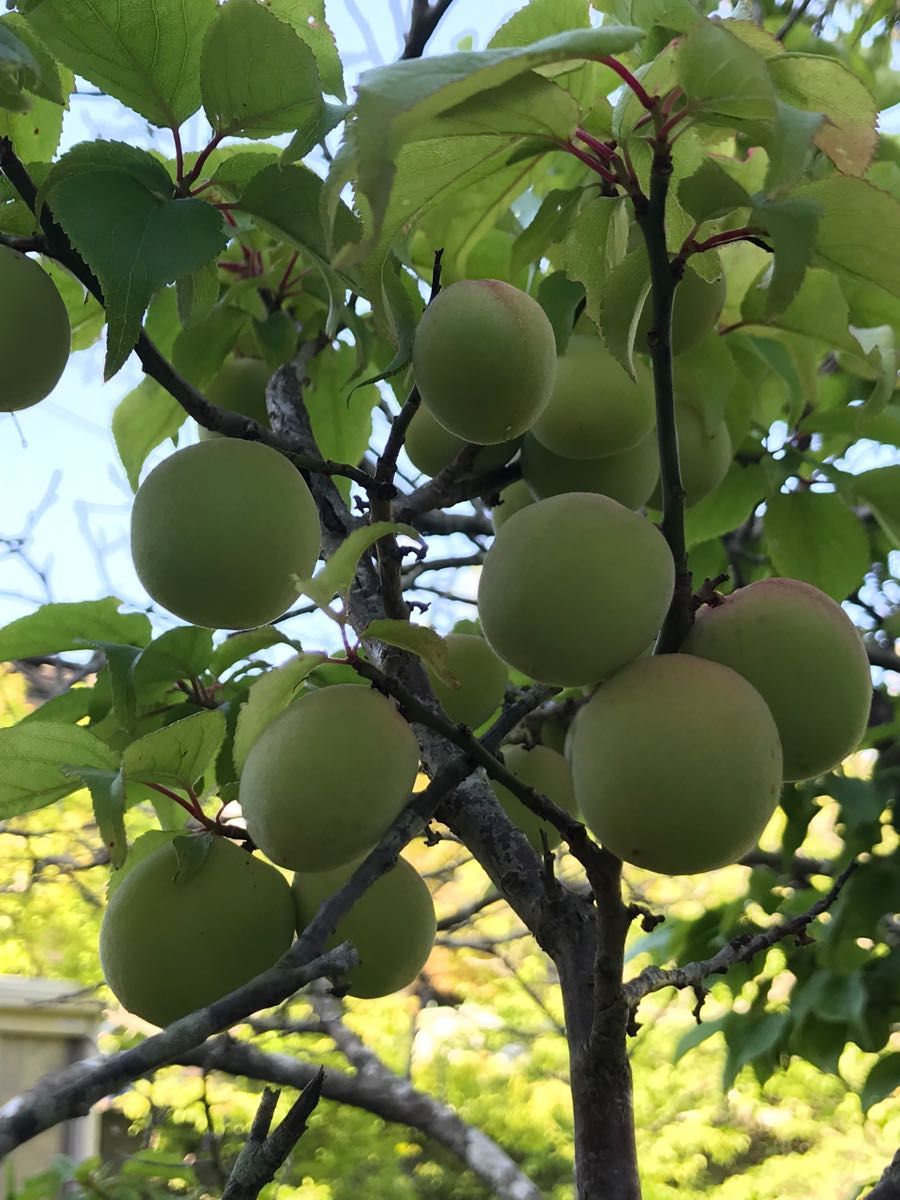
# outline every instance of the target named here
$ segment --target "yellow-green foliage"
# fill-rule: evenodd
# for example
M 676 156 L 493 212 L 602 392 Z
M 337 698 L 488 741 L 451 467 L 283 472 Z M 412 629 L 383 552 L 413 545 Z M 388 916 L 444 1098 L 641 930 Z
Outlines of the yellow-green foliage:
M 350 971 L 347 982 L 349 993 L 357 997 L 370 999 L 389 995 L 411 984 L 425 964 L 433 946 L 436 929 L 435 911 L 429 890 L 422 878 L 408 862 L 400 858 L 396 865 L 382 876 L 358 899 L 349 912 L 339 923 L 329 945 L 350 941 L 360 955 L 360 963 Z M 358 864 L 354 863 L 333 871 L 295 875 L 293 885 L 298 917 L 298 932 L 302 932 L 323 902 L 341 888 Z
M 525 433 L 548 403 L 556 370 L 555 338 L 549 321 L 536 301 L 518 289 L 497 280 L 462 280 L 443 290 L 427 308 L 416 331 L 413 355 L 415 375 L 423 401 L 441 425 L 461 439 L 485 445 L 504 442 Z
M 510 746 L 503 749 L 504 763 L 522 782 L 548 798 L 573 816 L 577 814 L 572 775 L 569 765 L 561 754 L 545 746 L 536 746 L 530 749 L 519 746 Z M 549 849 L 559 845 L 561 838 L 554 826 L 540 818 L 525 806 L 521 800 L 502 784 L 492 781 L 493 790 L 510 819 L 528 838 L 533 847 L 540 853 L 544 847 L 544 838 Z
M 58 383 L 69 357 L 71 338 L 70 324 L 65 305 L 51 279 L 35 260 L 4 246 L 0 246 L 0 411 L 17 411 L 30 407 L 46 397 Z
M 724 274 L 711 281 L 706 281 L 688 266 L 675 291 L 672 322 L 672 351 L 677 355 L 691 348 L 713 329 L 723 308 L 726 292 L 726 282 Z M 635 334 L 635 349 L 646 354 L 648 350 L 647 336 L 652 326 L 652 302 L 648 294 Z
M 477 598 L 484 637 L 504 661 L 535 680 L 562 685 L 583 685 L 605 678 L 641 654 L 657 633 L 671 599 L 675 575 L 671 555 L 662 535 L 650 522 L 606 497 L 587 493 L 567 493 L 526 507 L 504 523 L 485 559 Z
M 424 405 L 419 407 L 408 428 L 404 444 L 408 456 L 415 468 L 432 477 L 449 465 L 467 443 L 445 429 Z M 471 470 L 471 474 L 480 474 L 502 466 L 512 458 L 519 446 L 519 439 L 514 439 L 492 446 L 486 447 L 477 454 Z
M 554 454 L 569 458 L 592 459 L 619 453 L 634 446 L 648 434 L 655 424 L 654 392 L 651 373 L 645 364 L 637 363 L 637 378 L 634 382 L 596 336 L 577 334 L 571 337 L 565 352 L 558 360 L 555 386 L 549 404 L 531 428 L 533 435 Z
M 268 428 L 270 424 L 266 404 L 266 388 L 271 372 L 265 363 L 258 359 L 247 357 L 232 357 L 225 362 L 207 389 L 207 396 L 210 401 L 222 408 L 248 417 Z M 207 430 L 201 426 L 199 430 L 200 440 L 209 440 L 222 436 L 217 433 Z
M 314 691 L 294 703 L 266 728 L 247 756 L 240 783 L 240 801 L 252 838 L 275 863 L 300 872 L 327 871 L 350 862 L 377 842 L 406 803 L 418 770 L 418 745 L 410 727 L 388 698 L 364 686 L 341 684 Z
M 468 634 L 449 634 L 446 639 L 449 670 L 460 686 L 454 688 L 444 683 L 429 669 L 428 673 L 433 692 L 452 721 L 476 728 L 485 722 L 503 701 L 508 675 L 507 668 L 481 636 Z
M 703 608 L 684 645 L 685 651 L 729 666 L 749 681 L 763 697 L 773 714 L 783 747 L 785 779 L 796 780 L 821 775 L 854 751 L 865 731 L 871 700 L 871 680 L 867 656 L 859 632 L 839 605 L 819 589 L 792 579 L 768 579 L 749 584 L 716 608 Z
M 319 552 L 320 530 L 317 509 L 304 479 L 287 458 L 261 443 L 220 438 L 179 450 L 152 470 L 136 493 L 132 515 L 131 546 L 136 573 L 152 598 L 175 615 L 196 625 L 227 629 L 254 627 L 277 618 L 298 597 L 294 577 L 310 577 Z
M 160 1027 L 224 995 L 273 965 L 293 941 L 294 910 L 288 881 L 275 869 L 223 838 L 216 838 L 201 865 L 193 871 L 179 867 L 175 846 L 167 843 L 136 864 L 111 896 L 100 931 L 100 957 L 107 983 L 125 1008 Z
M 586 822 L 604 846 L 628 862 L 665 874 L 693 874 L 733 863 L 755 844 L 777 805 L 781 786 L 782 756 L 775 723 L 762 697 L 736 671 L 683 653 L 640 659 L 603 685 L 579 714 L 571 753 L 576 798 Z
M 542 499 L 572 491 L 593 492 L 608 496 L 628 508 L 635 509 L 645 504 L 656 486 L 659 476 L 659 459 L 655 428 L 634 446 L 619 453 L 593 459 L 574 459 L 555 454 L 530 434 L 525 437 L 522 448 L 522 471 L 524 480 L 535 498 Z

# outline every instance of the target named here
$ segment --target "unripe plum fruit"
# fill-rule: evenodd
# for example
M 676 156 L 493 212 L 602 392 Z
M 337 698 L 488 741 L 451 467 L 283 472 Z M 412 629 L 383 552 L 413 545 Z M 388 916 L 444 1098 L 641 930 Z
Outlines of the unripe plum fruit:
M 457 689 L 449 687 L 428 670 L 428 675 L 434 694 L 452 721 L 476 728 L 485 722 L 503 701 L 508 674 L 506 665 L 501 661 L 483 638 L 472 634 L 454 633 L 445 638 L 448 655 L 448 668 L 460 685 Z
M 526 483 L 522 480 L 517 480 L 501 491 L 499 495 L 499 503 L 492 509 L 491 520 L 495 535 L 509 518 L 521 509 L 530 505 L 534 502 L 534 498 Z
M 724 420 L 714 421 L 709 428 L 703 414 L 692 405 L 676 398 L 675 412 L 682 482 L 684 488 L 686 507 L 690 508 L 715 489 L 727 474 L 732 458 L 733 451 L 728 428 Z M 649 503 L 654 508 L 662 508 L 661 486 L 658 482 Z
M 48 396 L 58 382 L 68 361 L 71 345 L 71 328 L 65 304 L 50 277 L 35 260 L 5 246 L 0 246 L 0 411 L 11 412 L 26 409 Z
M 634 446 L 648 435 L 655 425 L 655 400 L 651 373 L 643 362 L 636 364 L 637 378 L 634 382 L 596 336 L 573 334 L 564 353 L 558 360 L 556 382 L 548 405 L 532 426 L 532 435 L 554 454 L 575 459 L 593 459 L 619 453 Z
M 505 662 L 537 681 L 568 686 L 594 683 L 609 676 L 642 653 L 658 631 L 670 603 L 674 585 L 674 564 L 667 543 L 653 524 L 609 498 L 591 493 L 572 492 L 535 503 L 519 511 L 501 527 L 486 557 L 480 578 L 478 605 L 484 637 Z
M 417 410 L 408 427 L 404 444 L 409 459 L 418 470 L 433 477 L 453 461 L 467 443 L 445 429 L 424 405 Z M 473 475 L 482 474 L 506 464 L 516 454 L 520 440 L 516 438 L 491 446 L 487 446 L 477 454 L 469 474 Z
M 442 426 L 462 440 L 484 445 L 501 443 L 525 433 L 548 403 L 556 371 L 555 339 L 550 322 L 537 302 L 520 290 L 498 280 L 461 280 L 442 290 L 425 310 L 416 333 L 413 352 L 415 378 L 425 405 Z
M 306 482 L 287 458 L 261 443 L 221 437 L 179 450 L 152 470 L 136 493 L 132 514 L 131 547 L 136 573 L 152 598 L 179 618 L 203 627 L 236 629 L 260 626 L 281 615 L 298 596 L 293 577 L 309 578 L 318 556 L 321 536 L 317 510 Z
M 594 459 L 572 459 L 555 454 L 530 434 L 523 440 L 521 461 L 523 477 L 535 498 L 542 499 L 572 491 L 591 492 L 608 496 L 630 509 L 637 509 L 647 502 L 659 478 L 659 455 L 655 429 L 634 446 L 620 453 Z
M 677 355 L 693 347 L 714 328 L 724 305 L 726 294 L 726 281 L 723 274 L 713 281 L 705 280 L 688 266 L 675 291 L 672 322 L 672 353 Z M 634 347 L 643 354 L 649 352 L 648 335 L 652 326 L 652 297 L 649 293 L 637 325 Z
M 561 754 L 545 746 L 535 746 L 530 750 L 518 745 L 503 747 L 503 761 L 510 771 L 525 784 L 550 799 L 572 816 L 577 816 L 577 811 L 572 774 L 569 765 Z M 540 853 L 543 849 L 542 831 L 550 849 L 560 844 L 561 836 L 553 825 L 539 817 L 505 786 L 492 779 L 492 787 L 498 800 L 514 825 L 524 833 L 535 850 Z
M 694 874 L 734 863 L 756 843 L 778 803 L 782 777 L 782 757 L 776 724 L 764 700 L 739 674 L 719 664 L 681 653 L 639 659 L 602 686 L 579 714 L 573 739 L 572 762 L 576 800 L 588 826 L 607 849 L 633 865 L 666 874 Z
M 112 895 L 100 929 L 100 957 L 106 981 L 122 1005 L 132 1013 L 161 1027 L 226 995 L 276 963 L 293 941 L 295 914 L 290 885 L 277 870 L 219 836 L 196 871 L 180 874 L 174 845 L 167 842 L 135 865 Z
M 865 731 L 871 703 L 872 685 L 867 656 L 861 636 L 841 606 L 817 588 L 794 579 L 764 579 L 740 589 L 718 606 L 702 608 L 683 646 L 688 653 L 727 665 L 748 680 L 764 698 L 774 717 L 783 747 L 785 779 L 797 780 L 818 776 L 838 764 L 857 747 Z
M 329 941 L 329 948 L 346 941 L 351 941 L 361 960 L 347 975 L 347 990 L 351 996 L 368 999 L 386 996 L 405 988 L 415 980 L 430 955 L 436 932 L 436 919 L 431 895 L 425 882 L 409 863 L 400 857 L 395 865 L 372 884 L 339 922 L 335 933 Z M 298 918 L 297 928 L 302 933 L 322 903 L 341 888 L 357 866 L 356 862 L 336 870 L 320 873 L 295 875 L 293 884 Z
M 267 365 L 257 358 L 241 357 L 232 357 L 225 362 L 207 389 L 207 398 L 221 408 L 250 418 L 266 428 L 271 428 L 266 405 L 266 389 L 271 373 Z M 199 426 L 199 436 L 202 441 L 218 438 L 223 435 Z
M 239 798 L 251 837 L 270 859 L 281 866 L 304 872 L 327 871 L 350 862 L 377 842 L 407 802 L 418 770 L 418 744 L 410 727 L 391 702 L 381 694 L 358 684 L 339 684 L 311 692 L 289 706 L 263 732 L 250 749 L 240 779 Z

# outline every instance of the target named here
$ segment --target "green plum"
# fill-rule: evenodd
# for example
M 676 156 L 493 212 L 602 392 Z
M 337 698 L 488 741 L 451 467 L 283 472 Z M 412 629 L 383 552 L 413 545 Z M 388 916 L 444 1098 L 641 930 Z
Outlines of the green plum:
M 453 688 L 442 682 L 429 670 L 429 680 L 436 697 L 451 720 L 474 729 L 483 724 L 503 701 L 508 674 L 506 665 L 501 661 L 483 638 L 473 634 L 451 633 L 445 638 L 449 669 L 459 684 L 459 688 Z
M 762 696 L 731 668 L 683 653 L 640 658 L 601 686 L 579 714 L 574 733 L 571 759 L 576 800 L 588 826 L 606 848 L 633 865 L 666 874 L 694 874 L 736 862 L 756 843 L 777 806 L 782 782 L 782 755 L 776 724 Z
M 418 744 L 410 726 L 385 695 L 356 684 L 337 684 L 308 693 L 285 710 L 267 726 L 249 751 L 240 780 L 239 799 L 252 839 L 274 863 L 302 872 L 326 871 L 345 865 L 376 843 L 408 801 L 418 770 Z
M 453 461 L 467 443 L 444 428 L 432 415 L 426 407 L 420 406 L 408 427 L 404 445 L 409 459 L 418 470 L 433 477 Z M 514 456 L 521 441 L 517 438 L 487 447 L 477 453 L 470 475 L 481 474 L 504 465 Z
M 517 480 L 505 488 L 499 493 L 498 503 L 494 506 L 491 516 L 492 525 L 495 535 L 509 518 L 521 509 L 533 503 L 534 497 L 524 480 Z
M 536 746 L 530 749 L 519 746 L 504 746 L 502 751 L 505 765 L 522 782 L 550 799 L 572 816 L 577 815 L 572 772 L 563 755 L 545 746 Z M 544 847 L 542 833 L 550 850 L 560 844 L 561 836 L 553 825 L 541 819 L 504 785 L 492 780 L 493 790 L 510 819 L 527 837 L 534 849 L 540 853 Z
M 522 449 L 522 470 L 524 479 L 535 498 L 542 499 L 572 491 L 593 492 L 608 496 L 630 509 L 637 509 L 647 502 L 656 485 L 659 475 L 659 459 L 655 428 L 633 447 L 619 453 L 595 459 L 573 459 L 554 454 L 531 434 L 524 437 Z
M 730 667 L 753 685 L 771 709 L 783 746 L 785 779 L 798 780 L 817 776 L 833 768 L 857 747 L 866 729 L 871 704 L 872 686 L 867 655 L 859 632 L 839 604 L 817 588 L 794 579 L 764 579 L 740 589 L 718 606 L 702 608 L 683 646 L 686 652 Z
M 643 652 L 660 627 L 671 600 L 674 584 L 674 562 L 661 533 L 646 519 L 605 496 L 574 491 L 535 503 L 510 517 L 497 534 L 482 567 L 478 597 L 479 614 L 485 638 L 503 660 L 536 681 L 571 686 L 594 683 L 609 676 Z
M 529 428 L 548 403 L 556 371 L 555 337 L 549 321 L 538 303 L 520 290 L 498 280 L 461 280 L 441 291 L 424 312 L 416 333 L 413 352 L 414 373 L 424 404 L 442 426 L 462 440 L 490 446 L 519 436 Z
M 676 289 L 673 309 L 672 328 L 672 352 L 677 355 L 687 351 L 713 330 L 724 306 L 726 294 L 726 281 L 723 274 L 711 281 L 705 280 L 690 267 L 686 267 L 683 277 Z M 649 293 L 637 325 L 634 347 L 645 354 L 648 350 L 648 335 L 652 325 L 652 299 Z
M 280 616 L 298 596 L 294 577 L 309 578 L 318 556 L 321 536 L 318 513 L 308 486 L 292 463 L 277 451 L 260 443 L 220 437 L 179 450 L 150 471 L 134 498 L 131 529 L 131 551 L 137 574 L 150 596 L 167 610 L 193 624 L 215 628 L 236 629 L 260 626 Z
M 266 389 L 271 373 L 269 367 L 259 359 L 244 357 L 232 357 L 225 362 L 207 389 L 207 397 L 211 402 L 224 409 L 250 418 L 266 428 L 271 428 L 266 405 Z M 223 436 L 199 426 L 199 436 L 201 440 L 209 440 Z
M 32 406 L 48 396 L 59 382 L 69 357 L 71 345 L 71 328 L 65 304 L 50 277 L 34 259 L 0 244 L 0 393 L 0 412 L 16 412 Z
M 290 885 L 278 871 L 222 837 L 216 837 L 198 869 L 180 871 L 174 844 L 166 843 L 135 864 L 110 897 L 100 930 L 100 958 L 106 981 L 122 1005 L 132 1013 L 161 1027 L 226 995 L 276 963 L 293 941 L 295 913 Z
M 594 459 L 627 451 L 648 436 L 655 424 L 655 405 L 652 375 L 643 361 L 636 364 L 637 377 L 634 382 L 596 336 L 575 334 L 571 337 L 565 352 L 558 361 L 555 385 L 549 403 L 532 427 L 532 435 L 554 454 L 572 459 Z
M 401 857 L 394 867 L 378 878 L 354 904 L 347 915 L 341 919 L 329 943 L 330 948 L 344 941 L 351 941 L 361 960 L 348 974 L 347 989 L 351 996 L 368 999 L 386 996 L 403 989 L 414 981 L 425 964 L 433 947 L 436 931 L 436 919 L 431 895 L 425 882 L 409 863 Z M 301 933 L 323 902 L 339 890 L 359 864 L 354 862 L 339 869 L 320 873 L 295 875 L 293 884 L 298 916 L 298 929 Z

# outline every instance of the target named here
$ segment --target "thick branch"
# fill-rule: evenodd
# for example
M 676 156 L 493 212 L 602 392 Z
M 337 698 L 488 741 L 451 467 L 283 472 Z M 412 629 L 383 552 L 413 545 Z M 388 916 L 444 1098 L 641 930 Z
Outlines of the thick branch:
M 864 1200 L 900 1200 L 900 1150 L 898 1150 L 892 1161 L 886 1168 L 873 1190 L 866 1194 Z
M 506 1152 L 484 1133 L 462 1121 L 453 1110 L 388 1070 L 373 1054 L 365 1070 L 354 1074 L 329 1068 L 322 1083 L 322 1097 L 368 1111 L 385 1120 L 417 1129 L 454 1154 L 485 1183 L 500 1200 L 540 1200 L 540 1192 L 523 1174 Z M 315 1068 L 286 1055 L 265 1052 L 225 1036 L 181 1057 L 180 1063 L 286 1086 L 304 1087 L 314 1075 Z
M 315 979 L 327 976 L 339 980 L 358 960 L 355 951 L 346 943 L 318 958 L 306 952 L 313 939 L 303 936 L 275 967 L 211 1005 L 190 1014 L 132 1048 L 112 1056 L 90 1058 L 40 1080 L 32 1089 L 0 1107 L 0 1160 L 39 1133 L 73 1117 L 86 1115 L 96 1102 L 162 1066 L 177 1061 L 179 1057 L 257 1011 L 278 1004 Z
M 418 58 L 423 54 L 426 45 L 444 14 L 449 8 L 453 0 L 435 0 L 430 5 L 428 0 L 413 0 L 411 23 L 400 58 L 406 60 Z
M 625 984 L 625 994 L 629 1005 L 634 1011 L 642 998 L 651 993 L 669 987 L 702 991 L 705 980 L 714 975 L 723 974 L 733 965 L 752 961 L 758 954 L 791 937 L 805 937 L 808 926 L 835 903 L 844 886 L 859 864 L 854 859 L 838 877 L 830 890 L 805 912 L 755 935 L 743 934 L 731 940 L 711 958 L 672 968 L 647 967 L 636 977 Z

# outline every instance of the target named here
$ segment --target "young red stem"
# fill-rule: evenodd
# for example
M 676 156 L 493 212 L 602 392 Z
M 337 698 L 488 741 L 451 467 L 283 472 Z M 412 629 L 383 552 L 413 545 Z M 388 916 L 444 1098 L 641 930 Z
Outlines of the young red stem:
M 198 180 L 207 161 L 210 155 L 219 145 L 224 135 L 217 133 L 200 153 L 191 171 L 183 178 L 182 183 L 189 188 Z
M 141 781 L 145 786 L 172 800 L 196 819 L 204 824 L 208 824 L 208 819 L 199 807 L 195 797 L 193 802 L 187 800 L 174 791 L 160 784 L 145 781 Z
M 299 251 L 295 251 L 292 255 L 285 271 L 278 286 L 276 294 L 283 298 L 291 276 L 299 255 Z
M 763 235 L 765 231 L 754 227 L 743 227 L 736 229 L 722 232 L 700 242 L 695 241 L 691 238 L 687 239 L 679 253 L 679 258 L 685 258 L 693 253 L 701 253 L 720 246 L 757 238 Z
M 612 56 L 604 56 L 598 60 L 617 74 L 635 95 L 641 105 L 650 112 L 654 111 L 658 104 L 658 97 L 652 96 L 645 90 L 638 79 L 618 60 Z
M 600 141 L 579 127 L 576 131 L 575 136 L 586 144 L 599 156 L 608 162 L 613 159 L 615 155 L 615 151 L 614 147 Z
M 610 183 L 615 185 L 619 182 L 615 176 L 609 171 L 596 159 L 584 151 L 570 143 L 562 143 L 563 148 L 583 162 L 594 172 Z
M 667 119 L 658 131 L 657 138 L 661 141 L 667 139 L 669 134 L 673 128 L 689 115 L 689 109 L 685 106 Z

